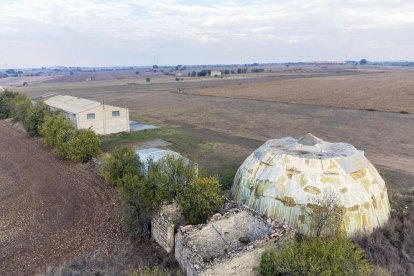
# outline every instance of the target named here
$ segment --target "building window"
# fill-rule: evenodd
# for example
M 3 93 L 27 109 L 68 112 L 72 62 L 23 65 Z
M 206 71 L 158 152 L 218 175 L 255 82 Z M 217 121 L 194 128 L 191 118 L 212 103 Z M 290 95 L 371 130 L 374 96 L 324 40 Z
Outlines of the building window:
M 95 119 L 95 113 L 89 113 L 88 115 L 87 113 L 87 117 L 88 121 L 90 119 Z
M 120 116 L 120 112 L 118 111 L 112 111 L 112 117 L 116 117 Z

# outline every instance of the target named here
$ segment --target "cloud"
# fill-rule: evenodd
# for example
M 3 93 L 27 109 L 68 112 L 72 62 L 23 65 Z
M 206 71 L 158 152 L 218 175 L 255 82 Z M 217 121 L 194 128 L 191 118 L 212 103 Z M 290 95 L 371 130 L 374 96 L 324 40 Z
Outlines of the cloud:
M 315 58 L 341 60 L 346 56 L 356 58 L 363 56 L 372 59 L 381 58 L 385 55 L 395 59 L 414 59 L 410 46 L 414 44 L 414 39 L 410 31 L 414 26 L 414 1 L 351 0 L 347 1 L 332 0 L 300 1 L 247 1 L 237 0 L 216 2 L 206 1 L 182 1 L 174 0 L 160 1 L 138 0 L 115 1 L 93 0 L 5 0 L 0 7 L 0 59 L 21 66 L 66 64 L 75 58 L 86 65 L 137 64 L 150 64 L 159 57 L 166 63 L 201 63 L 205 62 L 230 63 L 240 61 L 240 56 L 247 55 L 246 61 L 275 61 L 300 60 L 311 55 Z M 393 46 L 388 50 L 383 45 Z M 54 52 L 53 59 L 47 56 Z M 25 52 L 23 61 L 21 52 Z

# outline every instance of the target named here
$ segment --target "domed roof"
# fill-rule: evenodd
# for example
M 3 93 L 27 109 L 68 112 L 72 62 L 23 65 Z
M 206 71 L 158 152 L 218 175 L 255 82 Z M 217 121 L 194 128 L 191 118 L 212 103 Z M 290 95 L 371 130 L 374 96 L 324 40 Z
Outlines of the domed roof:
M 316 202 L 328 193 L 334 193 L 343 212 L 343 228 L 348 235 L 361 231 L 370 231 L 386 222 L 390 214 L 390 207 L 386 187 L 384 181 L 374 167 L 366 158 L 363 151 L 358 150 L 350 144 L 325 142 L 309 133 L 298 139 L 287 137 L 280 139 L 269 140 L 250 155 L 238 169 L 232 188 L 231 194 L 235 201 L 245 204 L 260 213 L 279 220 L 286 220 L 301 233 L 310 234 L 313 230 L 307 214 L 313 210 Z

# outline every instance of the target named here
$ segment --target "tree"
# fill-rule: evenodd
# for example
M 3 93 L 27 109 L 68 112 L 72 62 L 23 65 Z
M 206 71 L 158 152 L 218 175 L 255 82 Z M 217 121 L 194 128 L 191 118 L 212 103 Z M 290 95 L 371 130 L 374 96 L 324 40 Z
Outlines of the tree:
M 215 213 L 219 211 L 222 205 L 223 199 L 219 194 L 220 190 L 220 183 L 216 177 L 203 177 L 205 178 L 200 178 L 186 186 L 183 189 L 177 196 L 177 201 L 181 207 L 184 217 L 192 224 L 197 224 L 204 223 Z
M 14 118 L 14 119 L 23 123 L 25 122 L 28 115 L 29 110 L 32 106 L 31 101 L 26 95 L 21 94 L 17 94 L 10 102 L 10 116 Z
M 151 80 L 151 78 L 147 77 L 146 79 L 146 83 L 147 81 L 149 83 Z
M 121 179 L 126 175 L 139 174 L 142 166 L 142 164 L 139 159 L 132 147 L 121 147 L 112 153 L 110 157 L 105 160 L 104 164 L 104 168 L 102 174 L 106 181 L 106 182 L 116 186 L 122 185 Z
M 69 135 L 69 139 L 64 147 L 65 149 L 66 155 L 68 159 L 77 162 L 84 162 L 89 161 L 92 157 L 96 157 L 100 153 L 101 141 L 99 137 L 95 133 L 92 129 L 82 129 L 76 130 L 75 134 Z
M 147 176 L 149 180 L 152 183 L 157 186 L 162 197 L 165 201 L 172 201 L 177 195 L 181 191 L 197 179 L 197 169 L 194 164 L 190 163 L 182 157 L 177 158 L 176 156 L 170 155 L 157 162 L 153 162 L 149 159 Z
M 327 236 L 333 236 L 338 234 L 341 230 L 341 225 L 343 217 L 342 211 L 338 204 L 339 200 L 338 196 L 333 191 L 329 191 L 324 193 L 321 197 L 315 197 L 312 203 L 313 209 L 307 214 L 311 222 L 311 231 L 316 237 Z
M 121 182 L 117 189 L 124 203 L 124 222 L 128 231 L 134 238 L 143 239 L 149 239 L 151 236 L 151 220 L 154 214 L 159 212 L 162 202 L 162 201 L 157 192 L 157 188 L 146 178 L 135 173 L 131 174 L 128 173 L 122 177 Z
M 369 263 L 363 257 L 364 252 L 344 236 L 340 235 L 333 238 L 311 238 L 301 241 L 297 241 L 275 250 L 268 250 L 262 256 L 259 271 L 260 275 L 266 276 L 281 275 L 368 275 L 371 269 Z
M 10 117 L 11 109 L 11 100 L 18 95 L 18 94 L 19 93 L 6 90 L 5 91 L 0 93 L 0 119 L 6 119 Z
M 29 109 L 26 120 L 24 123 L 24 126 L 27 132 L 30 136 L 40 136 L 40 130 L 41 126 L 44 121 L 46 116 L 51 114 L 50 110 L 49 109 L 43 102 L 39 101 L 36 104 Z
M 43 143 L 47 146 L 54 148 L 56 148 L 59 142 L 57 135 L 59 131 L 73 129 L 72 122 L 71 124 L 70 120 L 60 113 L 53 113 L 46 116 L 45 117 L 43 122 L 40 128 L 40 134 L 42 137 Z
M 360 61 L 360 65 L 365 65 L 369 62 L 365 59 L 361 59 Z
M 200 71 L 197 73 L 197 76 L 206 76 L 210 74 L 211 70 L 208 70 L 204 69 Z

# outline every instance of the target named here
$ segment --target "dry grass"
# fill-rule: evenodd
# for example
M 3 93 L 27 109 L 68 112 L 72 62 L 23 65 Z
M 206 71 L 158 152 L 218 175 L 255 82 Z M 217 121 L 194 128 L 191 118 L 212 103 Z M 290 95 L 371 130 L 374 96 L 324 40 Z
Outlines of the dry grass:
M 368 260 L 374 264 L 382 267 L 386 267 L 393 275 L 414 275 L 414 210 L 412 205 L 409 209 L 403 212 L 394 213 L 391 219 L 384 227 L 377 229 L 369 236 L 361 236 L 354 239 L 355 242 L 365 251 L 365 255 Z
M 199 89 L 189 89 L 185 92 L 203 95 L 210 95 L 223 97 L 253 99 L 269 101 L 341 107 L 364 109 L 371 111 L 379 110 L 384 111 L 391 111 L 405 113 L 414 113 L 414 71 L 403 71 L 401 72 L 390 72 L 343 76 L 336 76 L 277 80 L 270 82 L 252 83 L 215 88 Z

